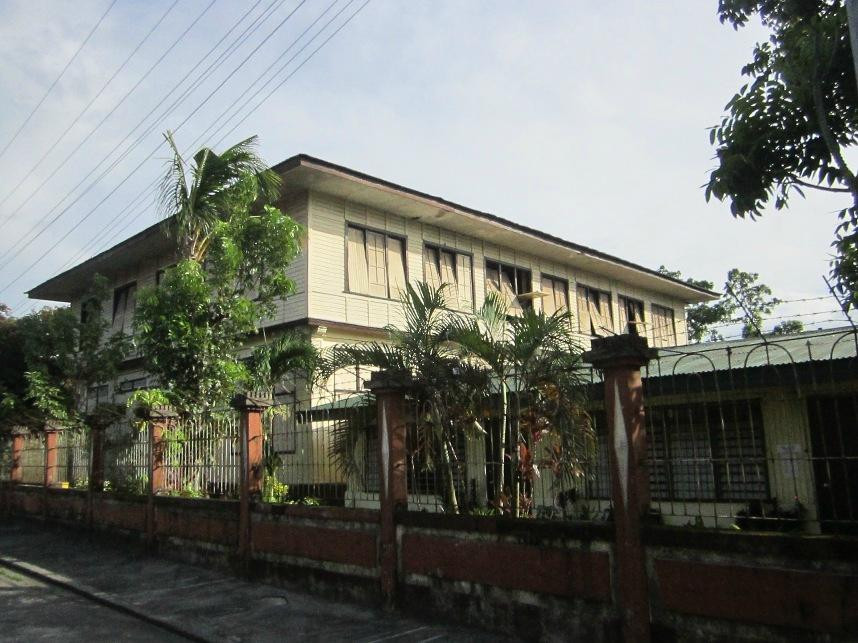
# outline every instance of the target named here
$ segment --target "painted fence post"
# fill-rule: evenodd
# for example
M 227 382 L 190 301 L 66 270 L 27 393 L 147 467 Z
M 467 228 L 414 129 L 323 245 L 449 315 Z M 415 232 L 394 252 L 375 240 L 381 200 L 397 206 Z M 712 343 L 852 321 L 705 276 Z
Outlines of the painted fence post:
M 45 452 L 44 465 L 44 485 L 46 488 L 57 485 L 58 457 L 58 443 L 61 426 L 55 423 L 49 422 L 45 424 L 44 434 L 45 432 L 44 443 Z
M 146 540 L 150 545 L 154 543 L 156 529 L 154 499 L 157 494 L 166 488 L 166 473 L 164 460 L 165 444 L 163 437 L 164 431 L 172 420 L 178 416 L 172 408 L 160 406 L 149 409 L 147 417 L 149 447 L 148 470 L 148 487 L 146 513 Z
M 398 557 L 396 531 L 396 512 L 407 508 L 407 465 L 406 438 L 407 434 L 405 396 L 411 385 L 411 374 L 406 371 L 386 371 L 373 373 L 366 386 L 376 396 L 378 435 L 378 450 L 380 479 L 380 540 L 379 554 L 381 590 L 388 606 L 394 606 L 396 598 L 398 567 Z
M 25 432 L 21 430 L 13 432 L 12 437 L 11 463 L 10 476 L 10 482 L 15 483 L 20 483 L 23 479 L 23 465 L 22 461 L 25 438 Z
M 240 463 L 241 467 L 240 476 L 238 551 L 240 558 L 247 567 L 252 551 L 252 535 L 251 502 L 259 497 L 262 490 L 263 474 L 263 449 L 264 437 L 262 417 L 264 411 L 274 403 L 269 393 L 241 393 L 233 398 L 232 405 L 239 413 L 239 427 Z
M 615 529 L 615 548 L 618 596 L 623 620 L 623 636 L 626 641 L 650 641 L 650 616 L 645 551 L 641 536 L 641 525 L 649 509 L 650 499 L 643 397 L 640 368 L 657 355 L 657 351 L 650 348 L 644 338 L 632 334 L 593 339 L 591 350 L 583 355 L 584 360 L 603 370 L 612 484 L 613 517 Z

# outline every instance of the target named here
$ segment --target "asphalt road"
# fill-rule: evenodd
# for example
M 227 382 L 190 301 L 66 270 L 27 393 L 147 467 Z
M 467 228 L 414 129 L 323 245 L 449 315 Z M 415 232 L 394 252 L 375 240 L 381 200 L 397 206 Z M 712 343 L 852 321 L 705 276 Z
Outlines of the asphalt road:
M 244 580 L 220 572 L 149 556 L 132 546 L 95 540 L 80 532 L 29 521 L 0 521 L 0 641 L 164 641 L 187 640 L 220 641 L 356 641 L 364 642 L 495 641 L 499 637 L 481 631 L 407 618 L 400 615 Z

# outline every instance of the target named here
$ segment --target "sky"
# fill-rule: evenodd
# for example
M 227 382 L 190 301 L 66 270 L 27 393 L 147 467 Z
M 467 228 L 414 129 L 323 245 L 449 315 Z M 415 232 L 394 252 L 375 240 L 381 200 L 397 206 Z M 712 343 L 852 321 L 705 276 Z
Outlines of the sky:
M 727 203 L 705 201 L 702 187 L 715 163 L 707 129 L 721 119 L 723 107 L 741 84 L 740 69 L 765 33 L 759 25 L 737 31 L 718 22 L 715 0 L 560 2 L 370 0 L 343 0 L 115 0 L 80 1 L 4 0 L 0 2 L 0 150 L 8 144 L 103 14 L 100 24 L 0 160 L 0 298 L 19 314 L 43 302 L 26 302 L 25 290 L 158 220 L 153 187 L 164 171 L 167 154 L 160 133 L 171 128 L 182 150 L 225 146 L 256 133 L 263 155 L 271 164 L 301 152 L 504 217 L 653 268 L 661 265 L 722 285 L 730 267 L 756 272 L 781 300 L 812 299 L 780 306 L 772 316 L 801 315 L 809 328 L 844 324 L 825 286 L 840 195 L 813 194 L 755 222 L 732 219 Z

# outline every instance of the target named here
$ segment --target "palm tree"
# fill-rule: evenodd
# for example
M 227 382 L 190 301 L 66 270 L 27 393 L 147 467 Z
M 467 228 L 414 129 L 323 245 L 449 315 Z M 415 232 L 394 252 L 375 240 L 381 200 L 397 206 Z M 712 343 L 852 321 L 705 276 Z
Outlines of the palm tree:
M 192 164 L 188 164 L 179 151 L 169 130 L 164 136 L 173 153 L 161 183 L 159 204 L 163 214 L 168 219 L 171 235 L 178 241 L 183 258 L 201 262 L 205 256 L 214 229 L 218 222 L 224 220 L 236 204 L 251 204 L 259 198 L 270 204 L 279 196 L 280 178 L 256 153 L 257 136 L 251 137 L 236 144 L 219 154 L 208 148 L 202 148 L 194 155 Z
M 447 309 L 443 287 L 436 289 L 421 282 L 415 286 L 408 284 L 402 298 L 404 321 L 403 328 L 387 327 L 389 341 L 336 345 L 325 355 L 320 373 L 321 379 L 326 380 L 338 370 L 357 366 L 411 372 L 414 382 L 411 395 L 419 404 L 414 416 L 414 426 L 420 439 L 412 450 L 412 456 L 419 452 L 425 465 L 438 470 L 444 481 L 443 494 L 448 510 L 453 513 L 459 512 L 459 500 L 454 471 L 456 458 L 455 437 L 458 431 L 482 431 L 474 407 L 474 380 L 482 378 L 482 373 L 461 362 L 455 348 L 449 341 L 449 331 L 455 315 Z M 356 466 L 352 452 L 357 443 L 357 432 L 365 428 L 346 424 L 339 429 L 332 443 L 332 457 L 346 473 L 353 473 Z
M 583 473 L 582 463 L 592 448 L 593 441 L 586 409 L 586 383 L 581 366 L 581 348 L 572 339 L 569 314 L 561 311 L 549 315 L 526 308 L 520 316 L 508 316 L 506 304 L 491 292 L 473 318 L 458 318 L 447 335 L 459 348 L 459 355 L 465 362 L 480 365 L 491 374 L 492 394 L 499 398 L 497 441 L 495 447 L 495 490 L 499 497 L 496 502 L 503 504 L 502 496 L 508 497 L 513 515 L 521 516 L 523 502 L 532 491 L 533 480 L 540 472 L 535 455 L 538 443 L 548 440 L 546 463 L 563 484 Z M 510 470 L 506 470 L 506 458 L 511 461 Z

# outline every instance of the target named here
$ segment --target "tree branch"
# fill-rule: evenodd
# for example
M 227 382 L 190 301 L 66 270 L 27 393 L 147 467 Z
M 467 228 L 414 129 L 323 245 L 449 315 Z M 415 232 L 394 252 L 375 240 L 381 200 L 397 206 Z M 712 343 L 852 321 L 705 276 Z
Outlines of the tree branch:
M 794 178 L 792 181 L 794 183 L 808 188 L 815 189 L 828 192 L 843 193 L 852 193 L 852 190 L 845 188 L 837 188 L 831 187 L 815 184 L 809 183 L 799 179 Z

